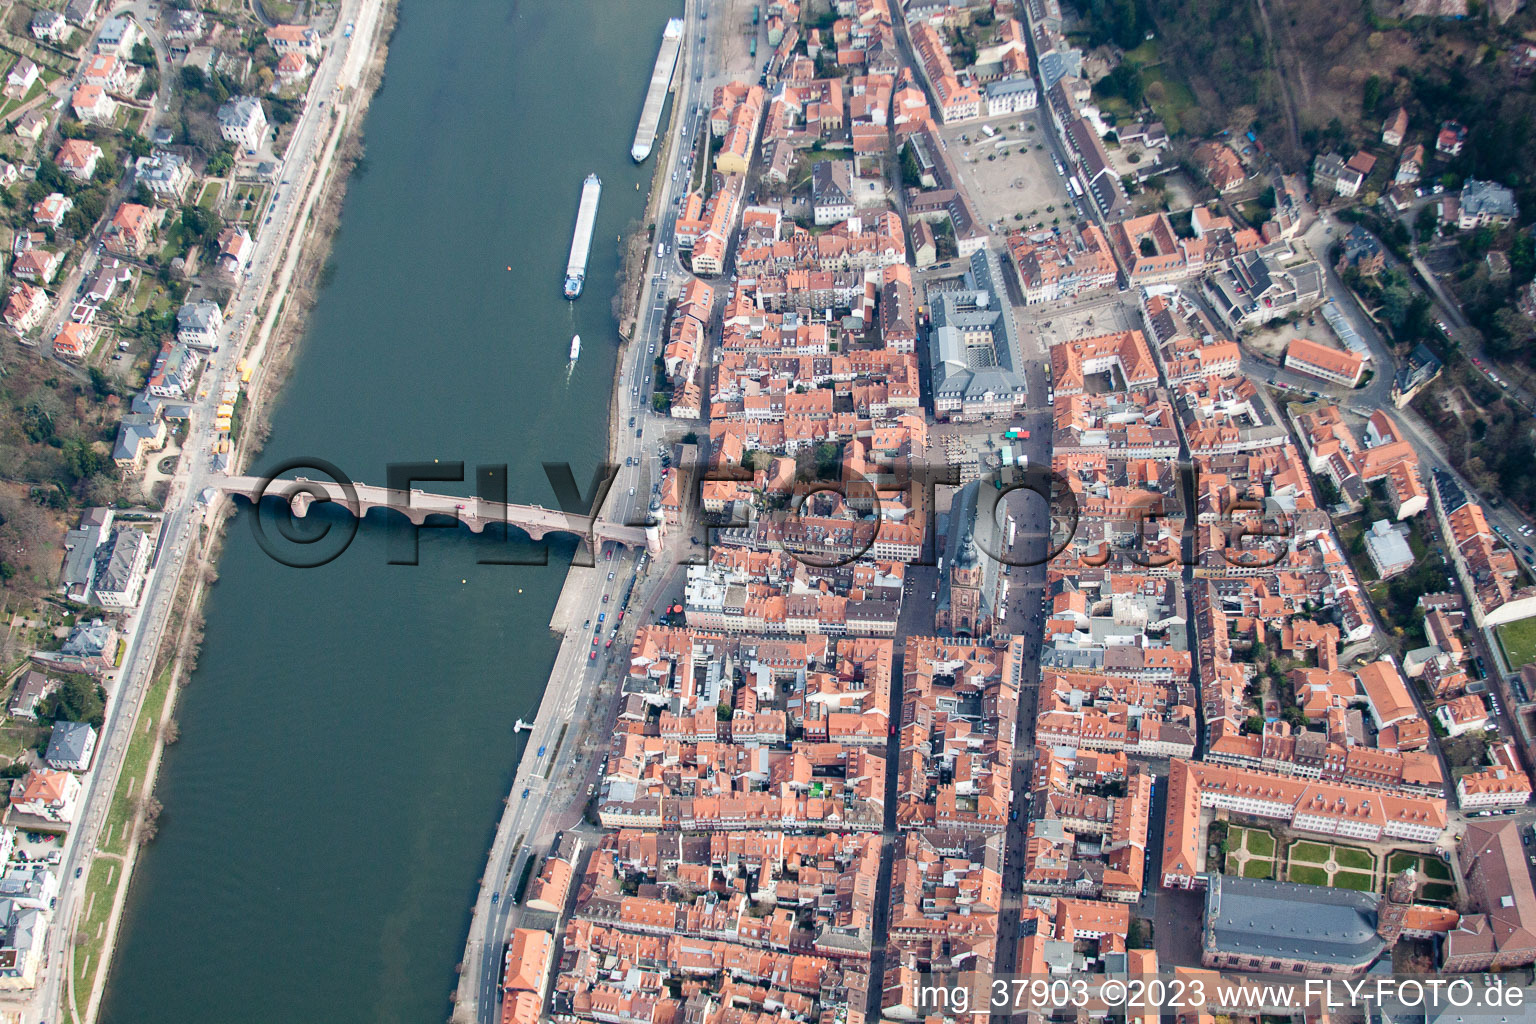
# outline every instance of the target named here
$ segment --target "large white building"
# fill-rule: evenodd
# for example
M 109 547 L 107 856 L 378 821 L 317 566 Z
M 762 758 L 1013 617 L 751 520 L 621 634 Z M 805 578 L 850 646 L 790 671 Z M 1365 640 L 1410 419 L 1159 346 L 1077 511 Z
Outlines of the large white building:
M 75 775 L 62 771 L 35 768 L 12 790 L 12 807 L 16 812 L 51 821 L 65 823 L 73 822 L 81 792 L 81 783 Z
M 264 139 L 269 124 L 258 99 L 248 96 L 238 96 L 231 99 L 218 110 L 218 117 L 222 137 L 226 140 L 240 146 L 249 154 L 257 153 Z
M 185 344 L 204 349 L 211 349 L 216 347 L 224 319 L 218 303 L 204 300 L 185 304 L 177 312 L 177 340 Z
M 987 83 L 984 87 L 987 117 L 1026 112 L 1038 107 L 1038 91 L 1033 78 L 1027 75 L 1022 75 Z
M 99 566 L 94 586 L 94 596 L 97 603 L 105 607 L 131 607 L 137 604 L 144 581 L 152 546 L 149 535 L 143 530 L 125 527 L 115 530 L 108 544 L 110 549 L 98 553 Z

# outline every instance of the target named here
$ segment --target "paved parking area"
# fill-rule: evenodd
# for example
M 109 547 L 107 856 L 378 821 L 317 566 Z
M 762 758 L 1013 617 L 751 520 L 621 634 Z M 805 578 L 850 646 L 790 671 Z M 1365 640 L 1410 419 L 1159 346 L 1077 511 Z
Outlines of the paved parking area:
M 977 210 L 982 219 L 1005 230 L 1060 219 L 1064 222 L 1074 214 L 1063 178 L 1057 174 L 1038 111 L 941 128 L 939 133 Z M 990 124 L 999 134 L 989 139 L 981 132 L 981 124 Z
M 1055 304 L 1033 308 L 1038 310 L 1033 328 L 1046 346 L 1053 346 L 1064 341 L 1141 328 L 1141 322 L 1134 296 L 1129 294 L 1125 297 L 1113 293 L 1102 299 L 1071 306 L 1059 306 Z
M 18 828 L 15 833 L 15 850 L 26 854 L 26 860 L 36 862 L 48 862 L 49 854 L 60 854 L 63 848 L 63 835 L 30 831 L 25 828 Z

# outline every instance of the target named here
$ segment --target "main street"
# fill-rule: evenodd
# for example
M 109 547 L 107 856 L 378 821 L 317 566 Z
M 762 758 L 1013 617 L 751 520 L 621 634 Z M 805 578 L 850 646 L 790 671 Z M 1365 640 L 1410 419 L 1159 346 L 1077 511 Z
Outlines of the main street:
M 569 580 L 575 594 L 565 607 L 566 632 L 489 853 L 468 934 L 453 1019 L 488 1024 L 499 1019 L 503 948 L 520 911 L 511 900 L 528 858 L 542 856 L 554 831 L 578 823 L 587 780 L 593 779 L 594 766 L 580 764 L 579 732 L 598 705 L 598 687 L 613 666 L 626 664 L 631 634 L 667 586 L 669 560 L 660 560 L 637 582 L 627 608 L 621 602 L 640 560 L 635 552 L 596 551 L 594 569 L 572 571 L 594 576 Z M 667 303 L 688 279 L 671 253 L 658 257 L 654 248 L 646 254 L 644 283 L 634 335 L 621 351 L 615 377 L 611 455 L 620 463 L 603 514 L 632 523 L 645 522 L 659 473 L 657 447 L 677 439 L 678 423 L 653 411 L 650 399 L 656 386 L 654 360 L 662 345 Z M 710 11 L 715 0 L 688 0 L 667 140 L 658 140 L 656 154 L 667 162 L 656 171 L 652 215 L 656 228 L 651 244 L 670 247 L 678 208 L 673 197 L 687 191 L 689 178 L 684 161 L 705 125 L 698 106 L 712 91 L 717 77 L 702 70 L 706 48 L 697 41 L 710 24 L 700 13 Z M 668 546 L 685 546 L 679 535 Z M 620 610 L 628 615 L 622 624 L 616 621 Z
M 193 406 L 185 452 L 166 498 L 158 555 L 148 574 L 141 603 L 124 621 L 125 647 L 120 669 L 109 683 L 104 725 L 95 770 L 85 775 L 77 818 L 66 839 L 61 866 L 60 893 L 47 940 L 45 961 L 34 989 L 20 1002 L 0 1001 L 0 1006 L 20 1012 L 23 1024 L 60 1019 L 67 1004 L 69 1016 L 84 1012 L 93 992 L 70 992 L 68 974 L 76 918 L 82 910 L 89 869 L 116 786 L 121 764 L 164 632 L 181 571 L 198 540 L 206 511 L 198 498 L 212 471 L 207 455 L 213 442 L 218 389 L 211 384 L 231 376 L 247 333 L 244 316 L 255 311 L 270 289 L 266 269 L 277 265 L 281 241 L 291 233 L 302 238 L 303 220 L 293 217 L 300 206 L 297 187 L 285 189 L 269 208 L 270 216 L 255 239 L 254 272 L 241 284 L 234 299 L 225 338 L 203 372 L 204 387 Z M 283 177 L 294 182 L 308 181 L 318 165 L 318 146 L 341 111 L 332 113 L 331 102 L 344 68 L 361 66 L 352 51 L 370 51 L 381 0 L 344 0 L 307 104 L 299 119 L 283 163 Z M 359 29 L 345 38 L 339 26 L 355 21 Z M 322 182 L 310 181 L 312 204 Z M 281 290 L 270 292 L 273 307 L 280 305 Z M 114 12 L 137 12 L 137 6 L 115 8 Z

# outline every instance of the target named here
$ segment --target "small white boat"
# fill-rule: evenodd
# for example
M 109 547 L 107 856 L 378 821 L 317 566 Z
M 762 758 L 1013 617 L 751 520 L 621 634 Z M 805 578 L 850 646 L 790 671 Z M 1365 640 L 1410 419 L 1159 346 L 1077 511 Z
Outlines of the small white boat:
M 573 335 L 570 347 L 569 356 L 570 361 L 574 362 L 578 359 L 580 352 L 580 339 L 579 335 Z

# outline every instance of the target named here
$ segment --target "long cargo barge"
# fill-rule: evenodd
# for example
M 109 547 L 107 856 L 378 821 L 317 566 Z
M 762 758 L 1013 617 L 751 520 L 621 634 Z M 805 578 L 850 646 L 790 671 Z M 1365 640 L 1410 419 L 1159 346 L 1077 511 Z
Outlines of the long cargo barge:
M 572 301 L 579 296 L 582 290 L 601 189 L 601 182 L 598 176 L 594 173 L 588 175 L 584 181 L 567 268 L 564 286 L 564 296 Z
M 632 158 L 638 163 L 646 160 L 652 151 L 668 87 L 673 75 L 682 43 L 683 29 L 683 20 L 678 17 L 669 20 L 666 26 L 645 99 L 631 151 Z

